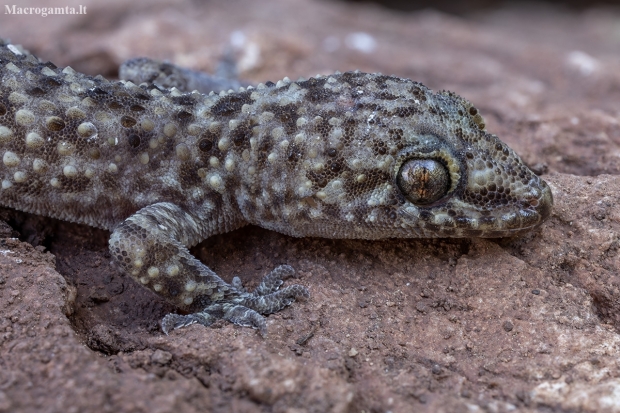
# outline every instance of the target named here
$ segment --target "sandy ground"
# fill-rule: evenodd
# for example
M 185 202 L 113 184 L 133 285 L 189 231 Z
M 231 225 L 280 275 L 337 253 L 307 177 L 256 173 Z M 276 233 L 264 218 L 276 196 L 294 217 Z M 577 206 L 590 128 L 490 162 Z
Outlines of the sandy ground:
M 81 1 L 88 14 L 71 16 L 21 16 L 0 14 L 0 34 L 61 66 L 112 77 L 123 59 L 142 55 L 169 60 L 198 69 L 213 70 L 224 53 L 231 52 L 237 57 L 242 78 L 256 82 L 354 69 L 399 75 L 423 82 L 433 89 L 450 89 L 471 100 L 487 119 L 488 129 L 508 143 L 552 186 L 555 202 L 554 215 L 536 232 L 519 238 L 495 240 L 388 240 L 383 242 L 294 239 L 253 226 L 209 239 L 192 250 L 200 259 L 229 281 L 237 274 L 250 288 L 277 264 L 291 264 L 313 297 L 268 318 L 269 336 L 264 340 L 253 330 L 219 322 L 212 328 L 193 326 L 164 336 L 157 323 L 173 308 L 109 266 L 106 231 L 0 210 L 8 224 L 0 224 L 0 412 L 460 412 L 549 411 L 574 412 L 620 412 L 620 207 L 620 57 L 620 13 L 604 9 L 574 13 L 539 7 L 508 9 L 460 18 L 434 12 L 398 13 L 371 6 L 302 0 L 113 1 Z

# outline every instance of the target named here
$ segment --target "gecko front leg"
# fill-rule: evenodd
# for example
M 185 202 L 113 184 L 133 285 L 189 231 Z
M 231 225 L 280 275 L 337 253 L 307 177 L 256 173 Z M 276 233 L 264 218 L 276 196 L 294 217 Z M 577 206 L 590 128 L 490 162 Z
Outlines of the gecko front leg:
M 247 292 L 237 279 L 230 285 L 189 253 L 188 248 L 210 235 L 242 226 L 244 222 L 234 217 L 219 216 L 209 207 L 202 211 L 191 213 L 172 203 L 162 202 L 145 207 L 128 218 L 115 229 L 110 238 L 110 251 L 123 270 L 142 285 L 150 289 L 190 315 L 169 314 L 162 321 L 162 329 L 167 334 L 170 330 L 197 323 L 207 326 L 220 318 L 242 326 L 248 326 L 259 330 L 263 336 L 266 332 L 265 321 L 261 314 L 267 314 L 279 311 L 299 298 L 309 298 L 308 290 L 303 286 L 295 285 L 279 290 L 284 278 L 290 277 L 294 272 L 290 266 L 280 266 L 266 276 L 254 292 Z

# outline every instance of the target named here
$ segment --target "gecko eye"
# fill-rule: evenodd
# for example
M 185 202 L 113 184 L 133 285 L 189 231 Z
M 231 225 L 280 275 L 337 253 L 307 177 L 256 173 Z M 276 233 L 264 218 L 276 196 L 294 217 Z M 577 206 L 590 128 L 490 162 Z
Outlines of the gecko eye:
M 438 161 L 433 159 L 411 159 L 404 163 L 400 169 L 397 180 L 400 188 L 411 202 L 417 205 L 426 205 L 434 202 L 446 195 L 450 187 L 450 176 L 448 171 L 444 165 Z

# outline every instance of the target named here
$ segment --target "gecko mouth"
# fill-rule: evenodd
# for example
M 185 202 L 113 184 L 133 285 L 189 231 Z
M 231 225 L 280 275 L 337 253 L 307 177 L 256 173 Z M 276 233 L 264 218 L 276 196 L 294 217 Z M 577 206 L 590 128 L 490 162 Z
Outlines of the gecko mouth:
M 496 228 L 490 226 L 488 230 L 484 230 L 480 236 L 486 238 L 511 236 L 522 233 L 528 232 L 540 226 L 551 214 L 553 203 L 553 196 L 550 188 L 544 180 L 540 180 L 540 196 L 534 199 L 527 201 L 529 207 L 514 213 L 503 215 L 497 218 Z
M 422 220 L 421 225 L 424 236 L 429 237 L 468 237 L 497 238 L 513 236 L 531 231 L 541 225 L 551 214 L 553 203 L 551 188 L 541 179 L 538 184 L 535 197 L 524 199 L 518 210 L 496 210 L 494 214 L 481 216 L 462 216 L 450 217 L 444 214 L 432 214 L 421 215 Z

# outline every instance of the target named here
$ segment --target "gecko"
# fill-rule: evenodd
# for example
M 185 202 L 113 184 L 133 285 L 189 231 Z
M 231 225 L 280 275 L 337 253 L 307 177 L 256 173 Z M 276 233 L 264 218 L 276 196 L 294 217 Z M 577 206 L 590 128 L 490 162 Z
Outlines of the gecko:
M 244 288 L 238 276 L 228 283 L 190 253 L 188 248 L 211 236 L 252 224 L 290 236 L 364 239 L 458 237 L 505 237 L 524 233 L 540 226 L 551 213 L 553 198 L 549 186 L 526 166 L 519 156 L 496 136 L 487 132 L 485 122 L 475 105 L 449 91 L 433 92 L 421 83 L 397 77 L 355 71 L 292 81 L 288 79 L 208 93 L 178 89 L 188 82 L 175 82 L 166 88 L 150 74 L 135 82 L 128 80 L 112 81 L 40 60 L 19 46 L 0 40 L 0 206 L 110 230 L 109 247 L 112 259 L 121 271 L 177 307 L 181 313 L 167 314 L 160 324 L 164 333 L 195 323 L 209 326 L 219 318 L 266 333 L 265 315 L 277 312 L 297 300 L 310 298 L 308 288 L 300 285 L 280 286 L 295 274 L 292 267 L 283 264 L 267 274 L 253 292 Z

